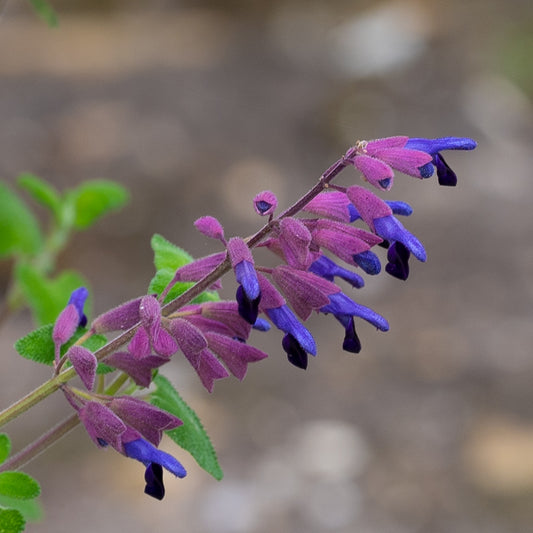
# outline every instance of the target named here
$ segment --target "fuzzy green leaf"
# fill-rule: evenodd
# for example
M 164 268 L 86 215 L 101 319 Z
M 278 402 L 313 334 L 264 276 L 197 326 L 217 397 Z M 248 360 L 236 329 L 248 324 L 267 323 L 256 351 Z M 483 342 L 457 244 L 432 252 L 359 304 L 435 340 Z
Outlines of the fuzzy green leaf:
M 0 509 L 0 533 L 18 533 L 24 531 L 26 523 L 22 515 L 18 510 L 12 509 Z
M 58 218 L 61 205 L 61 197 L 59 192 L 51 185 L 41 178 L 30 173 L 21 173 L 17 179 L 17 184 L 28 192 L 35 201 L 47 208 Z
M 168 269 L 174 271 L 180 267 L 193 261 L 193 257 L 184 250 L 169 241 L 159 234 L 154 234 L 151 240 L 151 246 L 154 252 L 154 263 L 157 270 L 164 269 Z
M 178 417 L 183 421 L 183 425 L 165 433 L 181 447 L 189 452 L 197 462 L 199 466 L 218 480 L 222 479 L 223 473 L 217 459 L 216 453 L 208 436 L 197 415 L 185 402 L 170 382 L 159 373 L 154 380 L 157 389 L 151 396 L 151 403 L 156 406 Z
M 154 234 L 151 240 L 151 246 L 154 252 L 154 264 L 157 270 L 149 285 L 148 294 L 155 294 L 160 295 L 172 279 L 177 269 L 193 261 L 193 257 L 184 250 L 169 241 L 159 234 Z M 166 296 L 164 303 L 167 303 L 174 299 L 195 284 L 192 282 L 177 282 Z M 192 301 L 195 303 L 199 303 L 207 301 L 218 301 L 220 298 L 216 291 L 206 291 Z
M 155 294 L 158 296 L 162 293 L 165 288 L 172 279 L 174 275 L 174 270 L 164 268 L 157 271 L 155 275 L 150 282 L 148 290 L 148 294 Z M 177 297 L 194 284 L 189 282 L 177 282 L 169 292 L 163 303 L 167 303 Z
M 150 283 L 148 290 L 148 294 L 155 294 L 160 295 L 165 288 L 172 279 L 174 275 L 174 270 L 162 269 L 156 272 Z M 195 284 L 191 282 L 177 282 L 172 288 L 167 295 L 164 301 L 165 304 L 169 302 L 177 297 L 190 287 Z M 192 303 L 199 303 L 207 301 L 217 301 L 221 299 L 216 291 L 205 291 L 192 301 Z
M 67 303 L 72 292 L 76 289 L 82 286 L 87 286 L 87 282 L 81 275 L 74 271 L 64 271 L 54 279 L 48 279 L 35 268 L 28 264 L 18 264 L 15 270 L 15 278 L 19 283 L 26 299 L 33 313 L 36 323 L 40 325 L 54 322 Z M 86 310 L 90 309 L 90 301 L 86 303 Z M 87 310 L 85 314 L 90 314 Z
M 52 365 L 54 361 L 54 344 L 52 338 L 53 324 L 48 324 L 37 329 L 29 333 L 16 341 L 14 346 L 17 352 L 22 356 L 33 361 L 48 365 Z
M 11 449 L 11 443 L 9 437 L 5 434 L 1 433 L 3 434 L 0 434 L 0 464 L 2 464 L 6 460 L 10 453 Z
M 15 349 L 21 356 L 39 363 L 48 365 L 52 365 L 55 357 L 54 348 L 54 343 L 52 339 L 53 324 L 48 324 L 29 333 L 15 342 Z M 105 337 L 101 335 L 94 335 L 81 344 L 85 347 L 94 352 L 103 346 L 107 342 Z M 78 328 L 71 339 L 61 349 L 61 356 L 88 330 L 85 328 Z M 97 373 L 106 373 L 112 371 L 111 367 L 100 363 Z
M 58 20 L 57 16 L 55 12 L 48 2 L 44 0 L 28 0 L 37 14 L 51 27 L 56 27 L 58 24 Z
M 23 254 L 30 255 L 36 253 L 39 249 L 42 243 L 42 238 L 38 223 L 35 217 L 22 200 L 4 183 L 0 182 L 0 257 L 11 256 L 17 254 Z
M 86 181 L 69 193 L 74 202 L 75 212 L 74 226 L 78 229 L 82 230 L 87 228 L 93 224 L 101 217 L 111 211 L 119 209 L 127 203 L 129 199 L 129 193 L 125 188 L 117 183 L 107 180 L 102 179 Z
M 0 495 L 0 507 L 18 510 L 26 520 L 35 522 L 42 519 L 43 515 L 43 509 L 39 499 L 19 500 Z
M 26 500 L 36 498 L 40 493 L 40 487 L 37 481 L 27 474 L 22 472 L 8 471 L 0 473 L 0 494 L 4 495 L 11 498 Z

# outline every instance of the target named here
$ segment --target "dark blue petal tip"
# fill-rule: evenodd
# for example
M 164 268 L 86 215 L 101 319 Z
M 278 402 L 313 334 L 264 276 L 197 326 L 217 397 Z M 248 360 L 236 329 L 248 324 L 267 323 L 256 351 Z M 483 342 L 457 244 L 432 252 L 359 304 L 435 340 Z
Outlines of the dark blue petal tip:
M 421 178 L 428 178 L 432 176 L 434 172 L 434 168 L 432 163 L 431 162 L 426 164 L 421 167 L 419 167 L 419 171 L 421 176 Z
M 236 299 L 238 304 L 238 312 L 240 316 L 250 324 L 253 325 L 256 323 L 258 316 L 258 308 L 260 299 L 260 295 L 256 298 L 252 300 L 248 298 L 241 284 L 237 289 L 236 295 Z
M 282 340 L 282 344 L 283 348 L 287 354 L 288 361 L 292 364 L 297 367 L 305 370 L 308 365 L 308 354 L 291 334 L 286 334 Z
M 345 335 L 343 343 L 343 350 L 352 353 L 359 353 L 361 350 L 361 343 L 357 334 L 355 328 L 353 317 L 350 317 L 345 329 Z
M 378 256 L 369 250 L 368 251 L 362 252 L 353 256 L 354 262 L 368 274 L 371 275 L 377 275 L 381 270 L 381 266 Z
M 409 266 L 408 262 L 410 255 L 409 251 L 401 242 L 395 242 L 389 249 L 387 254 L 388 262 L 385 269 L 388 274 L 396 278 L 404 281 L 408 279 L 409 273 Z
M 145 479 L 146 485 L 144 490 L 145 494 L 149 495 L 159 500 L 163 499 L 165 494 L 165 490 L 163 482 L 163 469 L 160 464 L 150 463 L 146 469 L 145 474 Z

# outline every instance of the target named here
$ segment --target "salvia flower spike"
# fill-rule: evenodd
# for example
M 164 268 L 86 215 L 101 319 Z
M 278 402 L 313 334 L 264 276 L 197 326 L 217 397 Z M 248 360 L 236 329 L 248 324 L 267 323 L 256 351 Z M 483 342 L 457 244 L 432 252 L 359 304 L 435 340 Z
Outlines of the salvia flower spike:
M 250 344 L 251 330 L 268 331 L 271 323 L 283 333 L 281 345 L 290 363 L 298 368 L 307 369 L 310 355 L 315 356 L 318 351 L 313 334 L 304 324 L 313 313 L 332 315 L 344 328 L 342 348 L 355 354 L 362 350 L 355 323 L 362 319 L 381 331 L 387 331 L 390 325 L 383 316 L 342 290 L 341 286 L 346 284 L 359 295 L 366 282 L 354 269 L 359 268 L 363 275 L 380 274 L 379 246 L 387 248 L 386 272 L 402 281 L 408 279 L 410 255 L 425 262 L 426 252 L 422 244 L 396 217 L 412 215 L 412 206 L 402 201 L 384 200 L 366 188 L 358 185 L 344 187 L 331 183 L 338 173 L 349 165 L 356 167 L 370 185 L 384 192 L 392 189 L 395 170 L 417 178 L 428 178 L 436 170 L 440 184 L 455 185 L 456 177 L 441 155 L 443 150 L 472 150 L 477 144 L 469 138 L 451 137 L 428 139 L 397 136 L 357 143 L 324 172 L 316 185 L 288 209 L 274 218 L 278 202 L 272 191 L 262 191 L 252 200 L 256 214 L 268 217 L 267 223 L 254 236 L 226 238 L 221 223 L 211 216 L 200 217 L 194 224 L 201 233 L 222 243 L 226 250 L 193 261 L 177 269 L 168 285 L 159 296 L 152 294 L 131 300 L 97 317 L 91 325 L 90 334 L 119 332 L 119 336 L 95 353 L 79 345 L 70 346 L 66 356 L 88 391 L 75 390 L 65 383 L 61 388 L 94 442 L 99 447 L 109 447 L 144 464 L 145 492 L 158 500 L 164 498 L 163 469 L 183 478 L 187 472 L 176 458 L 158 449 L 163 433 L 181 426 L 182 421 L 174 415 L 144 401 L 151 393 L 150 386 L 155 374 L 178 353 L 192 365 L 204 387 L 211 393 L 216 381 L 232 374 L 242 381 L 250 364 L 265 359 L 267 354 Z M 60 350 L 87 321 L 83 310 L 88 291 L 82 287 L 73 292 L 67 305 L 54 324 L 52 333 L 57 375 L 61 367 Z M 221 289 L 220 276 L 232 269 L 238 286 L 234 299 L 198 302 L 195 298 L 203 291 Z M 124 373 L 106 389 L 102 378 L 94 391 L 98 360 Z M 253 252 L 258 245 L 275 255 L 276 265 L 267 267 L 256 264 Z M 163 305 L 176 282 L 197 283 L 171 302 Z M 365 223 L 368 229 L 359 228 L 353 223 Z

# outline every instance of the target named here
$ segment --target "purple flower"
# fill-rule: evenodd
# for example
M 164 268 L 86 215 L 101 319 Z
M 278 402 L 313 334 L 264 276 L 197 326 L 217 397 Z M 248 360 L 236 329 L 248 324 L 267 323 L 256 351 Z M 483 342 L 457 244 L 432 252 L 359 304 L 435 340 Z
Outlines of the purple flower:
M 61 312 L 56 320 L 53 327 L 52 336 L 56 349 L 57 354 L 59 354 L 59 348 L 69 340 L 77 329 L 79 322 L 79 316 L 78 312 L 73 304 L 68 304 Z
M 211 272 L 223 262 L 226 256 L 226 252 L 218 252 L 213 254 L 212 254 L 196 260 L 181 267 L 177 270 L 173 279 L 173 283 L 179 282 L 195 282 L 201 280 L 203 277 Z M 220 287 L 219 283 L 216 281 L 212 288 Z
M 350 148 L 344 158 L 354 165 L 363 175 L 369 183 L 381 190 L 389 190 L 393 184 L 394 175 L 393 168 L 409 175 L 420 178 L 429 177 L 427 165 L 432 159 L 430 155 L 422 151 L 407 147 L 408 137 L 404 136 L 397 136 L 369 141 L 358 141 L 354 147 Z
M 306 270 L 316 257 L 310 250 L 312 238 L 310 231 L 302 221 L 292 217 L 287 217 L 280 220 L 279 227 L 278 244 L 287 264 L 296 268 Z
M 252 327 L 253 326 L 239 315 L 237 302 L 231 301 L 213 301 L 194 306 L 188 306 L 183 308 L 183 312 L 189 322 L 193 323 L 199 327 L 203 331 L 207 329 L 225 334 L 231 337 L 236 337 L 244 340 L 248 339 Z
M 107 405 L 127 426 L 134 429 L 155 446 L 158 446 L 161 440 L 163 431 L 173 429 L 182 425 L 183 423 L 179 418 L 140 399 L 129 396 L 119 396 L 111 399 Z
M 224 231 L 222 226 L 219 221 L 215 218 L 211 216 L 202 216 L 193 223 L 197 230 L 208 237 L 219 240 L 225 244 Z
M 163 468 L 172 473 L 177 477 L 182 478 L 186 476 L 186 471 L 179 461 L 178 461 L 171 455 L 158 449 L 142 438 L 127 441 L 124 444 L 124 453 L 127 457 L 135 459 L 146 465 L 145 476 L 145 480 L 146 484 L 144 492 L 149 495 L 159 500 L 163 499 L 165 494 L 165 490 L 163 482 Z
M 261 216 L 272 215 L 277 207 L 278 204 L 276 196 L 270 191 L 262 191 L 256 195 L 253 201 L 255 211 Z
M 308 224 L 313 228 L 311 232 L 313 245 L 321 248 L 325 248 L 347 263 L 352 265 L 361 267 L 365 272 L 372 275 L 379 273 L 381 267 L 378 257 L 369 249 L 374 245 L 382 242 L 382 239 L 373 234 L 361 229 L 337 221 L 321 219 Z
M 320 312 L 325 313 L 331 313 L 337 317 L 341 316 L 356 317 L 361 318 L 375 326 L 378 329 L 382 331 L 389 331 L 389 325 L 386 319 L 371 309 L 362 305 L 357 303 L 341 292 L 329 296 L 330 303 L 320 309 Z
M 345 335 L 342 346 L 345 351 L 352 353 L 359 353 L 361 350 L 361 343 L 355 329 L 355 324 L 353 316 L 341 315 L 343 316 L 336 317 L 341 323 L 345 328 Z
M 347 282 L 356 288 L 362 288 L 364 285 L 364 279 L 357 274 L 338 265 L 326 256 L 322 255 L 310 265 L 309 271 L 310 271 L 330 281 L 334 281 L 334 277 L 339 277 Z
M 70 297 L 68 303 L 74 305 L 78 313 L 79 317 L 79 321 L 78 326 L 85 327 L 87 323 L 87 318 L 84 312 L 84 306 L 89 294 L 87 289 L 84 287 L 80 287 L 72 292 Z
M 254 324 L 258 315 L 258 306 L 260 299 L 261 293 L 254 265 L 254 260 L 251 252 L 248 246 L 244 240 L 237 237 L 230 239 L 227 244 L 227 248 L 230 261 L 235 273 L 236 279 L 240 286 L 236 296 L 239 307 L 239 313 L 249 324 Z
M 105 358 L 105 363 L 124 372 L 130 376 L 136 384 L 142 387 L 148 387 L 152 380 L 152 371 L 166 363 L 169 362 L 169 358 L 155 355 L 150 355 L 139 359 L 128 352 L 116 352 Z
M 382 217 L 374 220 L 374 226 L 377 234 L 390 243 L 400 242 L 411 253 L 421 262 L 425 262 L 427 258 L 425 250 L 421 242 L 402 225 L 394 216 L 391 215 L 386 217 Z
M 152 350 L 160 356 L 169 357 L 177 351 L 178 347 L 173 337 L 163 327 L 161 321 L 161 306 L 157 299 L 153 296 L 149 295 L 142 298 L 139 307 L 139 317 L 141 324 L 128 346 L 128 351 L 136 357 L 140 359 L 152 355 Z
M 378 197 L 366 189 L 358 186 L 353 186 L 348 188 L 347 195 L 360 213 L 361 217 L 371 230 L 392 245 L 395 242 L 399 242 L 420 261 L 426 261 L 426 253 L 424 247 L 416 237 L 412 234 L 393 216 L 391 207 Z
M 283 294 L 287 299 L 295 313 L 303 320 L 307 320 L 313 310 L 317 310 L 329 303 L 329 296 L 341 290 L 337 285 L 313 273 L 295 269 L 287 265 L 280 265 L 272 270 L 271 274 L 274 281 Z
M 387 253 L 388 263 L 386 266 L 386 272 L 397 279 L 406 280 L 409 275 L 409 266 L 408 262 L 410 255 L 410 251 L 400 242 L 394 242 L 389 248 Z
M 139 308 L 142 298 L 135 298 L 120 305 L 100 315 L 94 319 L 91 325 L 91 331 L 98 334 L 116 331 L 124 331 L 135 325 L 140 319 Z
M 287 355 L 288 361 L 295 366 L 304 370 L 308 367 L 308 354 L 297 339 L 291 334 L 287 333 L 282 340 L 282 346 Z
M 66 354 L 76 372 L 88 390 L 93 390 L 96 376 L 97 360 L 94 354 L 89 349 L 75 345 L 70 347 Z
M 229 376 L 227 371 L 210 349 L 207 341 L 200 328 L 184 318 L 176 318 L 169 321 L 169 330 L 177 341 L 179 347 L 191 365 L 197 373 L 203 385 L 209 392 L 213 391 L 215 380 L 224 378 Z
M 78 327 L 84 327 L 88 321 L 83 311 L 84 304 L 88 296 L 87 288 L 81 287 L 72 292 L 66 307 L 62 310 L 55 322 L 52 333 L 52 338 L 54 343 L 55 353 L 55 364 L 58 365 L 60 358 L 60 347 L 64 344 L 73 336 Z
M 292 311 L 286 304 L 284 299 L 275 288 L 263 275 L 259 274 L 258 277 L 263 297 L 260 303 L 260 310 L 264 312 L 277 328 L 286 333 L 282 345 L 288 356 L 290 362 L 301 368 L 306 368 L 300 364 L 296 364 L 307 360 L 307 355 L 303 358 L 302 351 L 316 356 L 316 344 L 312 335 L 299 321 Z
M 358 353 L 361 349 L 361 344 L 356 332 L 354 317 L 362 318 L 372 324 L 381 331 L 388 331 L 389 325 L 386 319 L 371 309 L 355 302 L 341 292 L 330 296 L 330 304 L 320 309 L 321 313 L 331 313 L 342 324 L 345 329 L 345 335 L 343 343 L 343 350 L 353 353 Z
M 307 204 L 302 210 L 316 215 L 322 217 L 343 222 L 353 222 L 353 213 L 351 209 L 351 204 L 345 193 L 340 191 L 333 191 L 329 192 L 324 192 L 320 193 Z
M 210 350 L 220 357 L 232 374 L 240 380 L 244 379 L 247 372 L 247 365 L 252 362 L 260 361 L 269 355 L 252 346 L 247 345 L 244 341 L 232 338 L 222 334 L 208 331 L 206 331 L 205 335 Z
M 442 150 L 472 150 L 476 148 L 477 144 L 473 139 L 460 137 L 444 137 L 442 138 L 429 139 L 421 138 L 411 138 L 407 141 L 406 146 L 408 148 L 425 152 L 431 155 L 432 159 L 431 163 L 427 163 L 425 172 L 432 174 L 434 164 L 437 170 L 438 181 L 440 185 L 449 186 L 454 186 L 458 183 L 456 175 L 446 162 L 440 153 Z
M 148 404 L 141 407 L 136 399 L 115 398 L 109 403 L 116 402 L 114 407 L 121 415 L 116 414 L 111 408 L 97 401 L 86 401 L 83 406 L 78 408 L 78 414 L 89 435 L 98 447 L 104 447 L 110 445 L 120 453 L 141 462 L 146 466 L 145 477 L 146 484 L 145 493 L 161 500 L 164 496 L 164 491 L 162 467 L 181 478 L 185 476 L 186 472 L 182 465 L 172 456 L 158 449 L 150 441 L 143 438 L 142 433 L 148 433 L 148 439 L 158 443 L 160 436 L 161 430 L 175 428 L 182 422 L 172 415 Z M 133 424 L 139 428 L 141 432 L 133 428 Z M 124 421 L 121 417 L 127 418 L 128 424 Z
M 80 408 L 78 408 L 78 414 L 80 419 L 94 443 L 99 447 L 103 447 L 110 445 L 120 453 L 124 453 L 122 441 L 122 436 L 127 429 L 126 424 L 105 405 L 96 401 L 88 401 Z M 72 400 L 70 404 L 74 405 Z

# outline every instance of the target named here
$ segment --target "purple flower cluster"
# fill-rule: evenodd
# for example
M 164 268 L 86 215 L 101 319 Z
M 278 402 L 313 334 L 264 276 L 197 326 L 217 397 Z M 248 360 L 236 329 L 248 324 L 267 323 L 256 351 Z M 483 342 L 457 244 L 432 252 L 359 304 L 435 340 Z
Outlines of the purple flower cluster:
M 296 204 L 296 208 L 274 217 L 278 201 L 271 191 L 263 191 L 254 198 L 253 205 L 257 214 L 268 217 L 267 226 L 251 240 L 238 237 L 226 239 L 222 225 L 213 217 L 203 216 L 194 223 L 199 232 L 222 243 L 224 250 L 192 262 L 178 269 L 161 296 L 150 295 L 132 300 L 99 316 L 92 322 L 90 333 L 122 332 L 133 328 L 134 333 L 125 349 L 106 355 L 104 362 L 128 375 L 138 387 L 148 387 L 156 370 L 180 352 L 196 371 L 204 387 L 211 393 L 215 381 L 231 374 L 242 380 L 250 363 L 264 359 L 268 355 L 247 343 L 252 329 L 267 331 L 271 323 L 284 334 L 281 343 L 290 363 L 302 369 L 307 368 L 309 355 L 318 354 L 314 337 L 304 324 L 313 312 L 332 315 L 344 328 L 343 349 L 356 354 L 362 349 L 356 330 L 356 321 L 364 320 L 383 332 L 390 329 L 386 318 L 347 295 L 338 282 L 360 290 L 364 285 L 364 275 L 376 276 L 382 269 L 377 247 L 387 248 L 386 273 L 405 281 L 409 275 L 410 255 L 423 262 L 427 259 L 422 243 L 396 218 L 413 212 L 407 203 L 396 201 L 385 201 L 366 188 L 356 185 L 345 187 L 333 185 L 332 180 L 344 167 L 352 165 L 361 172 L 365 180 L 380 191 L 388 191 L 393 185 L 394 169 L 417 178 L 428 178 L 436 170 L 440 184 L 455 185 L 456 177 L 439 152 L 447 149 L 472 150 L 477 144 L 468 138 L 414 139 L 401 136 L 370 141 L 360 141 L 323 175 L 313 194 Z M 126 396 L 108 397 L 93 393 L 97 363 L 95 355 L 82 346 L 72 346 L 65 355 L 77 372 L 89 392 L 81 394 L 65 386 L 65 394 L 78 413 L 93 441 L 99 446 L 111 446 L 121 453 L 146 464 L 146 492 L 157 498 L 163 498 L 162 468 L 182 478 L 186 472 L 175 458 L 157 449 L 163 431 L 182 424 L 179 419 L 136 398 Z M 232 268 L 237 285 L 235 300 L 185 304 L 165 317 L 160 304 L 176 282 L 206 282 L 202 289 L 218 290 L 221 282 L 208 276 L 224 264 Z M 56 348 L 56 368 L 60 367 L 60 348 L 86 320 L 82 310 L 87 291 L 78 289 L 54 325 L 53 338 Z M 277 266 L 258 266 L 253 254 L 254 247 L 266 249 L 278 258 Z M 360 220 L 364 227 L 353 225 Z
M 71 404 L 76 410 L 89 435 L 98 447 L 111 446 L 121 454 L 141 462 L 145 467 L 145 493 L 160 500 L 164 497 L 163 468 L 181 478 L 185 477 L 186 472 L 183 466 L 171 455 L 158 449 L 163 431 L 173 429 L 182 425 L 182 421 L 169 413 L 151 405 L 144 401 L 130 396 L 107 397 L 95 395 L 90 399 L 85 398 L 74 390 L 65 386 L 64 393 Z
M 106 363 L 127 373 L 139 386 L 147 387 L 152 379 L 152 370 L 168 362 L 173 354 L 179 350 L 194 368 L 205 388 L 212 393 L 215 380 L 229 376 L 228 370 L 241 381 L 245 376 L 248 363 L 255 362 L 267 357 L 266 353 L 246 343 L 252 327 L 245 319 L 240 316 L 237 303 L 228 301 L 216 301 L 184 306 L 176 313 L 168 317 L 162 317 L 160 304 L 155 296 L 150 295 L 127 303 L 99 316 L 90 327 L 94 333 L 103 333 L 127 329 L 135 324 L 141 323 L 125 352 L 120 351 L 112 354 L 105 359 Z

